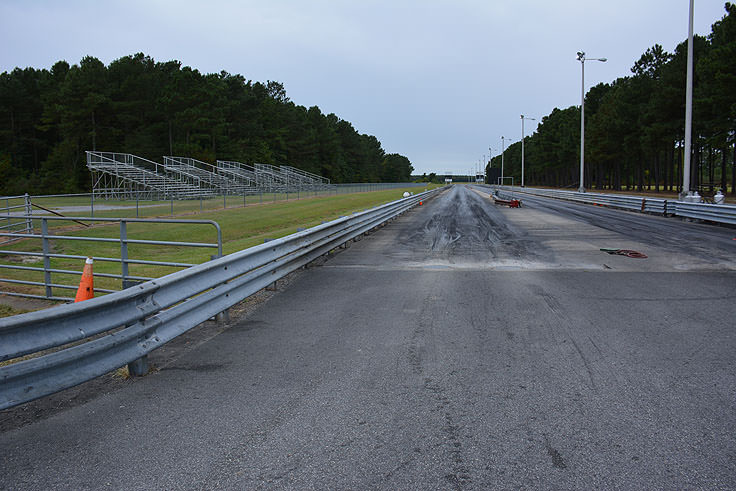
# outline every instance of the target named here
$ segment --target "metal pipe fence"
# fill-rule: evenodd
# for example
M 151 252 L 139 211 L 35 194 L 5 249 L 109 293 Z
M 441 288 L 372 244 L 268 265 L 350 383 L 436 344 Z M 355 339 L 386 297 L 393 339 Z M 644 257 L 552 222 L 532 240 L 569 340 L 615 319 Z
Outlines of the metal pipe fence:
M 17 196 L 6 196 L 0 197 L 0 215 L 4 215 L 0 227 L 0 231 L 5 232 L 13 232 L 21 234 L 29 234 L 33 233 L 33 226 L 32 219 L 28 217 L 32 212 L 30 195 L 26 194 Z M 18 239 L 11 239 L 0 241 L 1 245 Z
M 139 218 L 166 215 L 172 216 L 183 214 L 241 207 L 258 204 L 297 200 L 316 197 L 324 197 L 352 193 L 381 191 L 402 188 L 428 188 L 428 183 L 350 183 L 326 185 L 320 188 L 311 188 L 265 192 L 254 189 L 238 193 L 196 197 L 189 199 L 152 199 L 149 191 L 126 190 L 125 192 L 103 193 L 99 190 L 91 193 L 44 195 L 28 196 L 31 207 L 35 204 L 53 208 L 67 216 L 99 216 L 132 217 Z M 14 213 L 0 208 L 0 219 L 4 215 L 12 219 L 21 212 Z M 40 215 L 44 215 L 44 211 L 33 210 Z M 23 214 L 30 215 L 30 210 Z
M 79 276 L 82 272 L 52 266 L 51 260 L 84 260 L 89 256 L 53 252 L 55 249 L 54 244 L 60 241 L 75 242 L 119 244 L 120 257 L 91 256 L 95 261 L 120 264 L 120 273 L 95 273 L 96 277 L 120 280 L 121 290 L 152 279 L 151 277 L 133 275 L 130 271 L 131 264 L 183 268 L 191 267 L 195 264 L 171 261 L 142 259 L 131 257 L 130 245 L 163 246 L 216 249 L 216 254 L 210 256 L 210 260 L 222 256 L 222 233 L 219 223 L 209 220 L 161 219 L 109 218 L 77 217 L 72 221 L 81 222 L 118 223 L 120 235 L 116 238 L 56 234 L 49 230 L 49 222 L 71 221 L 66 217 L 39 217 L 30 215 L 23 217 L 41 221 L 41 234 L 8 232 L 0 232 L 0 237 L 7 237 L 29 241 L 41 241 L 41 253 L 31 247 L 0 250 L 0 256 L 24 258 L 37 258 L 36 262 L 43 261 L 42 266 L 31 266 L 0 263 L 0 270 L 24 272 L 23 278 L 0 276 L 0 283 L 30 286 L 34 289 L 43 288 L 43 294 L 13 291 L 5 289 L 0 290 L 0 294 L 61 301 L 73 301 L 75 297 L 70 297 L 54 294 L 54 289 L 67 290 L 77 290 L 77 285 L 54 281 L 53 275 Z M 136 239 L 128 237 L 128 227 L 131 223 L 154 224 L 212 225 L 216 232 L 216 243 L 211 243 Z M 27 278 L 26 274 L 43 275 L 43 281 L 34 281 Z M 119 290 L 105 288 L 94 288 L 98 293 L 112 293 Z
M 0 410 L 10 407 L 71 387 L 109 372 L 127 364 L 135 375 L 146 368 L 145 358 L 147 354 L 179 335 L 227 309 L 286 275 L 394 218 L 442 190 L 438 188 L 344 217 L 162 277 L 119 292 L 81 302 L 0 319 L 0 361 L 11 360 L 15 361 L 0 368 Z M 32 354 L 31 359 L 19 359 Z

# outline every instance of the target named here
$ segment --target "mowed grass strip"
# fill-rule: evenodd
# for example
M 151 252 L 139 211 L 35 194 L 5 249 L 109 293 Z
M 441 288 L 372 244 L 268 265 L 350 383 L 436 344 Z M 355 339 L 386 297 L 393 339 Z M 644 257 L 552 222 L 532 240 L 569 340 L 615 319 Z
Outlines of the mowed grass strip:
M 410 187 L 389 190 L 325 196 L 296 200 L 250 204 L 245 207 L 221 209 L 189 214 L 176 218 L 214 220 L 221 226 L 223 238 L 223 254 L 229 254 L 263 243 L 265 238 L 279 238 L 296 232 L 297 228 L 308 228 L 327 221 L 401 198 L 404 191 L 419 192 L 425 188 Z M 128 239 L 208 243 L 216 243 L 216 232 L 211 225 L 128 223 L 127 228 Z M 130 244 L 128 250 L 130 259 L 154 260 L 196 264 L 208 261 L 217 249 L 173 246 Z M 62 240 L 51 240 L 53 253 L 84 256 L 120 258 L 120 242 L 105 243 Z M 118 239 L 120 224 L 97 224 L 87 229 L 72 222 L 64 222 L 65 227 L 56 229 L 53 233 L 85 237 L 101 237 Z M 84 261 L 64 258 L 52 258 L 51 268 L 80 272 L 76 275 L 52 273 L 52 282 L 73 285 L 78 284 Z M 166 266 L 130 264 L 129 274 L 135 276 L 157 278 L 181 269 Z M 0 277 L 43 282 L 43 273 L 1 268 Z M 0 263 L 39 267 L 43 267 L 43 259 L 5 255 L 0 258 Z M 40 240 L 27 239 L 1 248 L 13 250 L 39 252 L 43 249 Z M 94 273 L 121 274 L 121 264 L 97 260 L 94 264 Z M 95 289 L 121 290 L 121 280 L 95 276 Z M 0 282 L 0 288 L 9 291 L 43 294 L 43 288 Z M 74 297 L 74 290 L 54 289 L 54 295 Z M 160 218 L 170 218 L 165 214 Z

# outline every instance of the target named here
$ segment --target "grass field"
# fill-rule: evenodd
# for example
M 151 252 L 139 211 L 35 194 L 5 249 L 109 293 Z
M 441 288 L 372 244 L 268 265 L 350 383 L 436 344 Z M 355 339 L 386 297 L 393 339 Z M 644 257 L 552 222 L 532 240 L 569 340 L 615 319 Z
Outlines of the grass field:
M 401 198 L 403 191 L 420 192 L 425 189 L 413 187 L 378 191 L 305 198 L 298 200 L 252 203 L 244 207 L 223 209 L 220 197 L 220 209 L 207 209 L 200 213 L 198 200 L 191 208 L 182 211 L 180 218 L 213 220 L 219 224 L 222 230 L 224 254 L 229 254 L 264 242 L 265 238 L 278 238 L 296 232 L 298 227 L 308 228 L 333 219 Z M 216 243 L 216 235 L 212 225 L 130 223 L 127 227 L 128 239 Z M 156 246 L 130 244 L 129 258 L 190 263 L 204 263 L 217 249 L 189 248 L 174 246 Z M 120 243 L 95 243 L 60 239 L 51 241 L 51 251 L 55 253 L 84 256 L 120 258 Z M 119 224 L 97 224 L 87 228 L 70 221 L 61 221 L 51 226 L 53 233 L 73 236 L 119 238 Z M 84 261 L 61 258 L 51 258 L 51 268 L 78 271 L 75 275 L 56 273 L 52 274 L 52 283 L 77 285 Z M 130 275 L 146 277 L 161 277 L 178 269 L 165 266 L 131 264 Z M 43 258 L 0 254 L 0 264 L 43 267 Z M 42 245 L 39 239 L 27 239 L 0 247 L 6 251 L 42 252 Z M 0 277 L 43 282 L 43 273 L 0 268 Z M 0 288 L 6 291 L 43 294 L 42 287 L 13 284 L 0 281 Z M 94 266 L 95 274 L 106 273 L 120 274 L 120 264 L 96 260 Z M 118 290 L 122 287 L 119 279 L 95 277 L 95 288 Z M 0 312 L 0 316 L 19 314 L 10 297 L 0 297 L 0 305 L 6 305 Z M 54 295 L 74 297 L 74 291 L 54 288 Z M 169 218 L 170 206 L 168 202 L 162 204 L 160 217 Z M 60 205 L 48 197 L 43 206 L 54 208 Z M 63 206 L 70 206 L 66 199 Z

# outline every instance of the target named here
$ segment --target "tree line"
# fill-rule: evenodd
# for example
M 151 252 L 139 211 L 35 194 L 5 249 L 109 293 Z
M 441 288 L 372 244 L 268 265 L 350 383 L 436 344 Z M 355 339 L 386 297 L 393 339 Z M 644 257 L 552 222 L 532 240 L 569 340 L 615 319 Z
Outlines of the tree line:
M 107 66 L 90 55 L 71 67 L 66 61 L 58 61 L 49 69 L 19 68 L 0 74 L 0 194 L 74 193 L 90 190 L 91 178 L 86 166 L 85 150 L 95 150 L 131 153 L 159 162 L 163 155 L 180 155 L 210 162 L 220 159 L 247 163 L 286 164 L 329 178 L 334 182 L 407 182 L 413 169 L 408 157 L 397 154 L 387 154 L 376 137 L 360 133 L 348 122 L 331 113 L 323 114 L 318 106 L 306 108 L 290 101 L 281 82 L 256 82 L 229 73 L 203 74 L 176 61 L 156 62 L 150 57 L 140 53 L 115 60 Z
M 632 75 L 594 86 L 585 94 L 585 188 L 625 190 L 680 191 L 682 183 L 684 144 L 687 44 L 686 39 L 676 47 L 674 53 L 668 53 L 658 44 L 646 50 L 631 68 Z M 691 188 L 711 193 L 716 188 L 736 193 L 736 43 L 736 4 L 725 3 L 726 14 L 714 24 L 708 37 L 694 36 L 694 83 L 691 170 Z M 580 133 L 580 106 L 572 106 L 565 109 L 556 109 L 542 118 L 535 132 L 524 139 L 525 185 L 532 185 L 577 188 L 579 183 Z M 504 153 L 504 175 L 515 177 L 515 183 L 519 183 L 521 172 L 521 142 L 515 142 Z M 491 167 L 501 167 L 500 154 L 491 160 Z

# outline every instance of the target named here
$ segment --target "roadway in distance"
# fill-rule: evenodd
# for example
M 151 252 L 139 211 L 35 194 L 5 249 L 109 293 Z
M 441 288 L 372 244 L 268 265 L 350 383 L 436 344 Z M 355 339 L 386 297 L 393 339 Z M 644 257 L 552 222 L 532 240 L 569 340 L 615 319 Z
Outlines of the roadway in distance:
M 0 434 L 0 488 L 257 488 L 380 488 L 397 489 L 618 488 L 736 488 L 736 382 L 733 308 L 736 295 L 736 232 L 732 229 L 537 198 L 525 198 L 523 209 L 494 207 L 483 188 L 457 185 L 300 276 L 283 291 L 225 331 L 147 377 L 48 418 Z M 649 255 L 646 260 L 601 253 L 604 247 L 634 249 Z

